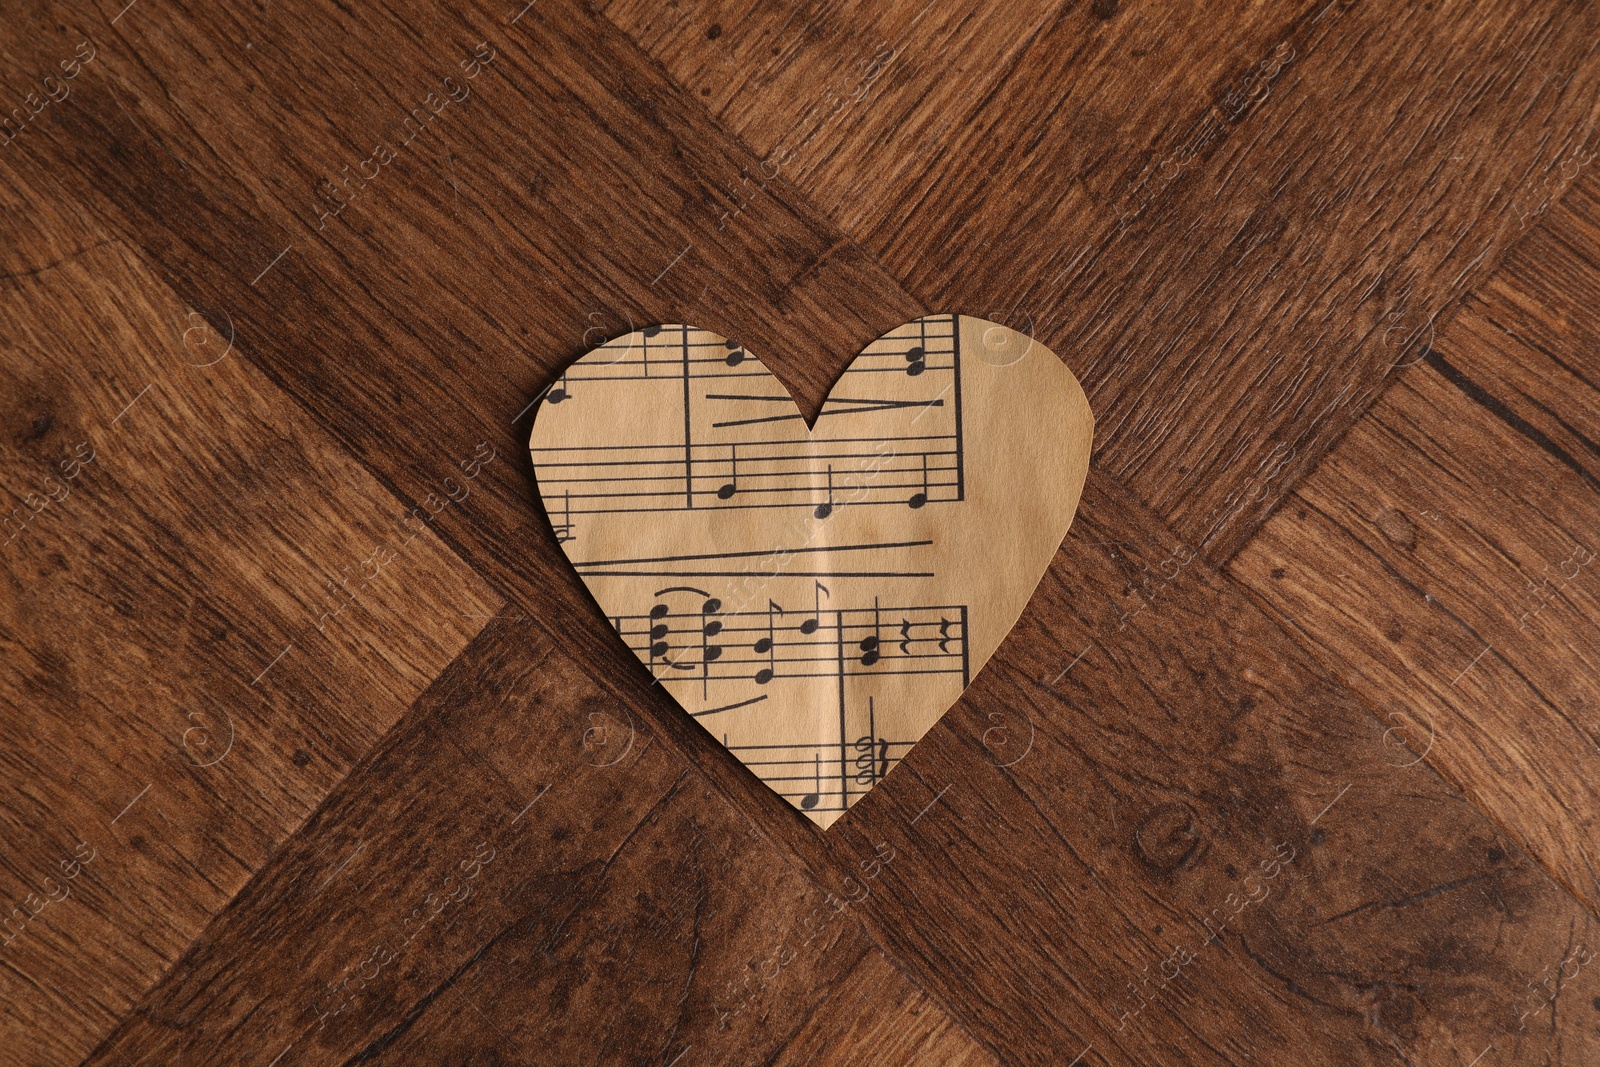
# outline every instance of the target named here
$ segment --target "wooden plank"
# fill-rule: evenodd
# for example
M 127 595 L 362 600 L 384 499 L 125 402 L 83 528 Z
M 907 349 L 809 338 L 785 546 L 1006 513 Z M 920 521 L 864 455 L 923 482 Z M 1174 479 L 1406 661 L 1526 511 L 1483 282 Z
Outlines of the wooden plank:
M 283 1065 L 359 1062 L 478 1062 L 535 1055 L 555 1061 L 666 1063 L 692 1045 L 696 1062 L 739 1062 L 773 1053 L 809 1014 L 811 993 L 847 973 L 866 950 L 865 934 L 850 912 L 810 927 L 811 941 L 785 939 L 823 907 L 824 893 L 773 850 L 751 823 L 708 792 L 703 777 L 673 757 L 528 619 L 496 621 L 445 671 L 380 748 L 334 791 L 316 817 L 205 933 L 174 971 L 89 1061 L 95 1064 L 277 1062 Z
M 895 16 L 866 16 L 871 5 L 829 5 L 827 18 L 776 11 L 759 16 L 734 3 L 691 15 L 618 0 L 608 9 L 686 84 L 707 91 L 725 121 L 871 251 L 930 308 L 980 313 L 1033 333 L 1079 367 L 1101 425 L 1096 457 L 1212 559 L 1226 559 L 1384 387 L 1391 366 L 1412 359 L 1457 298 L 1485 280 L 1542 205 L 1560 197 L 1567 172 L 1596 148 L 1600 79 L 1595 12 L 1536 0 L 1490 8 L 1466 0 L 1393 12 L 1370 5 L 1257 6 L 1221 13 L 1199 4 L 1123 10 L 1105 21 L 1091 5 L 1074 5 L 1038 29 L 1018 55 L 997 51 L 990 24 L 1021 34 L 1021 15 L 971 20 L 954 33 L 931 14 L 908 32 L 897 60 L 792 162 L 768 117 L 827 103 L 841 74 L 873 50 Z M 898 101 L 922 91 L 937 103 L 908 121 Z M 1004 66 L 1001 80 L 968 71 L 985 62 Z
M 803 1030 L 794 1037 L 772 1063 L 774 1067 L 905 1067 L 933 1063 L 953 1067 L 991 1067 L 998 1062 L 990 1051 L 977 1044 L 887 960 L 881 952 L 870 950 L 815 1009 Z
M 1600 182 L 1585 174 L 1577 190 L 1464 310 L 1422 364 L 1410 369 L 1232 567 L 1330 664 L 1336 664 L 1378 714 L 1392 718 L 1397 738 L 1408 737 L 1593 909 L 1600 908 L 1595 843 L 1600 727 L 1590 678 L 1600 661 L 1599 597 L 1592 574 L 1600 512 L 1592 351 L 1600 335 L 1596 266 L 1600 261 Z
M 287 27 L 200 5 L 169 7 L 138 23 L 139 44 L 110 43 L 97 61 L 102 83 L 84 88 L 81 105 L 42 130 L 34 151 L 50 153 L 66 181 L 144 243 L 178 290 L 203 290 L 242 324 L 282 338 L 306 340 L 336 315 L 342 329 L 280 367 L 286 379 L 337 391 L 321 400 L 324 409 L 368 389 L 412 421 L 459 409 L 467 385 L 483 418 L 507 404 L 500 433 L 571 357 L 632 327 L 676 319 L 734 335 L 760 352 L 813 413 L 836 374 L 865 342 L 921 310 L 832 227 L 791 203 L 781 183 L 726 226 L 720 185 L 756 162 L 738 142 L 705 126 L 705 112 L 609 23 L 572 3 L 527 8 L 461 3 L 418 12 L 312 3 Z M 235 63 L 248 90 L 221 98 L 192 47 L 209 63 Z M 398 401 L 383 377 L 417 361 L 439 370 Z M 372 423 L 344 431 L 366 453 L 397 418 L 373 407 Z M 120 189 L 92 183 L 114 169 L 137 174 Z M 426 101 L 440 111 L 422 126 L 409 109 Z M 241 56 L 230 42 L 254 44 Z
M 80 201 L 64 194 L 48 170 L 31 169 L 27 164 L 42 125 L 53 122 L 63 108 L 80 106 L 83 87 L 95 82 L 97 50 L 89 35 L 35 25 L 35 31 L 20 41 L 14 38 L 9 25 L 0 31 L 0 64 L 9 72 L 29 72 L 35 80 L 24 92 L 33 92 L 35 102 L 44 105 L 36 116 L 24 96 L 23 107 L 33 129 L 16 127 L 16 116 L 0 115 L 0 171 L 10 179 L 0 183 L 0 209 L 5 220 L 6 241 L 0 243 L 0 281 L 21 275 L 36 276 L 62 260 L 73 258 L 89 247 L 112 239 L 112 235 Z
M 885 192 L 915 186 L 929 166 L 929 153 L 1003 81 L 1020 55 L 1066 6 L 1058 0 L 1038 4 L 997 5 L 965 0 L 955 3 L 874 3 L 810 1 L 776 8 L 747 0 L 717 0 L 688 8 L 636 0 L 609 0 L 604 13 L 664 65 L 677 82 L 698 93 L 707 108 L 761 157 L 761 165 L 733 177 L 722 192 L 730 220 L 778 174 L 803 186 L 821 209 L 854 230 L 886 199 Z M 1080 31 L 1092 21 L 1076 18 Z
M 32 249 L 37 267 L 0 280 L 0 317 L 9 323 L 0 423 L 8 445 L 0 459 L 6 493 L 0 635 L 8 659 L 0 698 L 12 711 L 0 806 L 8 849 L 0 864 L 0 896 L 8 920 L 0 967 L 5 1003 L 0 1063 L 62 1062 L 80 1057 L 163 971 L 494 611 L 499 601 L 424 525 L 405 525 L 406 511 L 237 350 L 229 352 L 224 318 L 213 323 L 175 295 L 121 242 L 87 243 L 61 233 L 57 242 Z
M 1080 515 L 1032 610 L 967 696 L 890 777 L 831 830 L 827 840 L 842 865 L 871 864 L 878 839 L 896 850 L 858 906 L 885 951 L 972 1034 L 1012 1063 L 1320 1063 L 1469 1062 L 1493 1046 L 1497 1063 L 1586 1062 L 1596 1054 L 1589 1002 L 1600 990 L 1600 968 L 1584 969 L 1597 921 L 1424 761 L 1401 767 L 1382 724 L 1342 687 L 1324 677 L 1287 634 L 1103 476 L 1091 473 Z M 1557 1011 L 1535 1005 L 1537 983 L 1559 972 Z

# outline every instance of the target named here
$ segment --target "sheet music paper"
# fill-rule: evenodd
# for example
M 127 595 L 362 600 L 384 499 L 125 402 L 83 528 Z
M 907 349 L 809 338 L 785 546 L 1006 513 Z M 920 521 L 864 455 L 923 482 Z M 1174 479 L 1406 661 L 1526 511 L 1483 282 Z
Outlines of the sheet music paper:
M 824 828 L 891 771 L 967 686 L 1016 621 L 1070 525 L 1087 472 L 1094 423 L 1080 383 L 1053 352 L 1009 328 L 968 316 L 936 315 L 902 325 L 868 346 L 844 372 L 809 431 L 788 393 L 751 352 L 718 335 L 686 325 L 653 326 L 610 342 L 580 358 L 544 393 L 529 443 L 540 496 L 558 540 L 620 638 L 671 695 L 755 774 Z

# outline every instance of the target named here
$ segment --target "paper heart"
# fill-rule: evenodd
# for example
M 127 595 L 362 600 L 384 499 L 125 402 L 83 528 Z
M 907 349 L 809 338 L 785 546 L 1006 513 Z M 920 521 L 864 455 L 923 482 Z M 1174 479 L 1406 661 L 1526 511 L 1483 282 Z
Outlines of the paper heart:
M 529 442 L 539 490 L 558 540 L 620 637 L 680 704 L 766 783 L 824 828 L 874 786 L 951 706 L 1012 628 L 1069 528 L 1087 472 L 1094 423 L 1080 383 L 1053 352 L 1006 327 L 967 316 L 938 315 L 907 323 L 870 344 L 842 375 L 809 432 L 790 395 L 757 359 L 733 341 L 687 325 L 656 326 L 619 338 L 580 357 L 544 395 Z

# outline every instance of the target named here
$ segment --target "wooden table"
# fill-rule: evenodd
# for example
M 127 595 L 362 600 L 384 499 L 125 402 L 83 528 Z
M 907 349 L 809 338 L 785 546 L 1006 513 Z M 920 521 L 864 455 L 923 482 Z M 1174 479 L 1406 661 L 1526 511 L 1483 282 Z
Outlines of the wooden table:
M 468 1064 L 1407 1064 L 1456 1067 L 1600 1062 L 1596 811 L 1600 811 L 1600 362 L 1600 12 L 1550 0 L 1230 5 L 1095 3 L 448 0 L 442 4 L 24 0 L 3 14 L 0 283 L 4 749 L 0 749 L 0 1065 Z M 609 632 L 536 508 L 526 447 L 531 403 L 581 351 L 650 322 L 690 322 L 747 343 L 812 412 L 854 352 L 889 327 L 932 311 L 983 315 L 1039 337 L 1083 379 L 1099 422 L 1094 463 L 1077 521 L 1022 621 L 968 692 L 893 775 L 822 835 L 663 697 Z

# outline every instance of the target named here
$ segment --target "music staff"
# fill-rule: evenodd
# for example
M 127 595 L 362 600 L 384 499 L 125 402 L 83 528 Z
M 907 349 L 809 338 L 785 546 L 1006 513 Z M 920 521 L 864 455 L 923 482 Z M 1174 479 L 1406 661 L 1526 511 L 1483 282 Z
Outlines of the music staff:
M 704 332 L 682 325 L 651 325 L 640 331 L 641 340 L 635 341 L 631 335 L 617 338 L 594 351 L 618 353 L 613 359 L 580 360 L 562 378 L 582 382 L 637 381 L 678 377 L 682 373 L 683 353 L 687 350 L 690 375 L 694 380 L 771 379 L 765 369 L 742 368 L 751 358 L 737 341 L 712 340 Z M 950 371 L 960 355 L 954 315 L 941 315 L 919 320 L 915 336 L 906 335 L 907 348 L 861 352 L 849 373 L 917 377 L 925 372 Z M 892 333 L 881 340 L 892 342 L 902 338 Z
M 934 572 L 894 570 L 872 564 L 878 553 L 894 553 L 893 558 L 905 559 L 903 550 L 932 547 L 935 542 L 925 539 L 906 542 L 888 542 L 807 547 L 775 547 L 742 551 L 689 554 L 674 556 L 605 559 L 574 563 L 574 569 L 582 576 L 677 578 L 742 577 L 752 573 L 751 566 L 780 555 L 787 559 L 825 557 L 827 561 L 845 565 L 839 569 L 822 572 L 808 572 L 793 566 L 785 571 L 787 577 L 811 577 L 818 581 L 811 632 L 820 624 L 820 597 L 829 591 L 820 582 L 820 578 L 907 578 L 932 577 Z
M 664 684 L 694 675 L 706 699 L 713 684 L 744 683 L 765 686 L 775 680 L 883 674 L 946 674 L 960 676 L 963 688 L 967 683 L 966 607 L 961 605 L 892 607 L 830 609 L 827 627 L 811 626 L 812 618 L 795 618 L 773 600 L 765 609 L 723 612 L 721 601 L 691 587 L 675 587 L 658 592 L 658 598 L 684 592 L 702 599 L 698 606 L 678 611 L 661 599 L 644 614 L 613 616 L 611 621 L 618 634 Z M 892 620 L 898 637 L 887 642 L 881 638 L 885 616 Z M 851 650 L 841 658 L 840 647 Z
M 845 488 L 851 505 L 897 505 L 920 508 L 931 503 L 965 499 L 956 317 L 939 315 L 908 325 L 916 332 L 885 338 L 885 350 L 863 352 L 843 375 L 807 434 L 792 400 L 740 346 L 685 327 L 650 327 L 623 346 L 616 361 L 577 362 L 544 394 L 550 404 L 608 403 L 604 389 L 578 388 L 580 384 L 656 380 L 681 382 L 681 393 L 670 391 L 676 411 L 647 427 L 659 439 L 532 449 L 541 494 L 549 499 L 561 493 L 569 534 L 574 516 L 686 510 L 708 507 L 805 507 L 822 520 L 840 508 L 839 490 Z M 869 437 L 860 432 L 859 416 L 896 410 L 916 413 L 899 432 Z M 872 380 L 887 372 L 918 383 L 913 396 L 873 387 Z M 741 393 L 709 382 L 734 377 L 764 382 L 766 391 Z M 727 441 L 727 433 L 750 428 L 753 438 Z M 708 407 L 716 415 L 707 430 L 696 423 Z
M 853 786 L 859 786 L 855 794 L 863 793 L 885 777 L 914 745 L 916 740 L 879 737 L 874 732 L 855 741 L 847 760 L 841 760 L 838 747 L 828 744 L 735 744 L 723 734 L 723 744 L 760 778 L 788 801 L 806 811 L 842 812 L 848 808 Z M 870 760 L 862 755 L 869 748 L 871 753 Z
M 752 441 L 723 446 L 700 445 L 687 462 L 682 445 L 599 446 L 582 449 L 551 449 L 535 456 L 541 492 L 548 499 L 558 494 L 567 502 L 571 516 L 687 510 L 686 499 L 693 498 L 695 508 L 809 507 L 816 518 L 826 518 L 836 507 L 835 493 L 843 486 L 855 505 L 897 504 L 917 509 L 932 501 L 954 501 L 960 484 L 957 453 L 943 435 L 905 435 L 897 437 L 806 441 Z
M 556 535 L 584 579 L 626 579 L 603 599 L 617 633 L 662 685 L 790 803 L 825 825 L 891 771 L 921 734 L 915 711 L 930 694 L 959 692 L 970 681 L 967 606 L 937 603 L 951 592 L 919 592 L 919 580 L 935 578 L 941 549 L 931 541 L 942 506 L 966 500 L 958 317 L 937 315 L 910 323 L 870 346 L 844 374 L 810 425 L 770 373 L 740 345 L 687 326 L 650 326 L 571 366 L 545 390 L 544 435 L 531 450 L 541 495 Z M 725 539 L 712 519 L 692 515 L 724 509 L 792 509 L 728 524 Z M 858 525 L 849 515 L 855 505 L 906 509 L 918 516 Z M 662 532 L 631 544 L 618 527 L 651 522 Z M 703 531 L 681 543 L 700 552 L 673 547 L 678 529 Z M 773 584 L 728 583 L 770 573 Z M 875 719 L 879 699 L 886 701 L 885 725 Z M 904 541 L 877 531 L 900 525 Z M 803 605 L 809 581 L 813 610 Z

